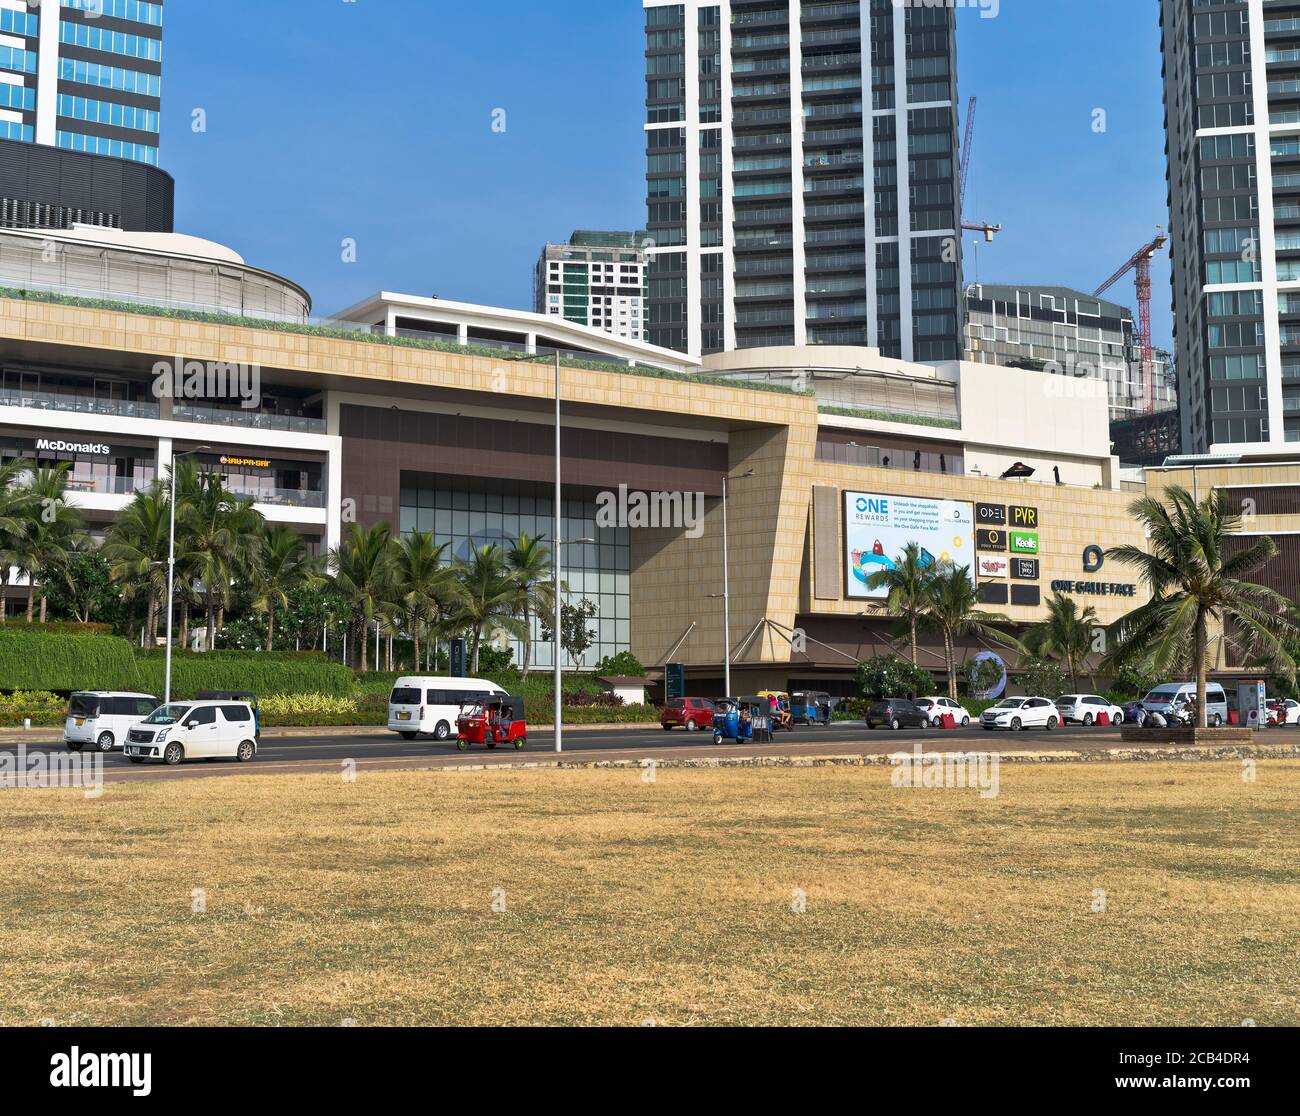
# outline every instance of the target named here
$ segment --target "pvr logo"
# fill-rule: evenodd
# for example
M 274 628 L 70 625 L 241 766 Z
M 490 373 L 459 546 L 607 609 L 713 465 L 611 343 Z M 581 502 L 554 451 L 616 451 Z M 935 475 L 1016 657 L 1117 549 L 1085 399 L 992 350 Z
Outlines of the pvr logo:
M 1039 527 L 1038 509 L 1030 507 L 1015 507 L 1011 508 L 1012 516 L 1012 527 L 1035 530 Z

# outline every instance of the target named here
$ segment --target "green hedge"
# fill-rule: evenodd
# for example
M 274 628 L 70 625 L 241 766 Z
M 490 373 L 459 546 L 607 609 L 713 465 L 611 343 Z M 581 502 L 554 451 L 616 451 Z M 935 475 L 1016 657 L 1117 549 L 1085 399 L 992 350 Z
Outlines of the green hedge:
M 124 639 L 102 635 L 77 635 L 26 631 L 10 622 L 0 627 L 0 690 L 70 691 L 91 689 L 141 691 L 144 679 L 132 645 Z
M 251 652 L 242 654 L 184 655 L 173 658 L 172 693 L 174 698 L 190 698 L 202 691 L 250 691 L 260 696 L 320 693 L 336 696 L 348 696 L 354 694 L 353 673 L 345 666 L 310 658 L 286 660 Z M 163 657 L 150 654 L 141 661 L 141 674 L 148 691 L 162 695 L 164 686 L 165 663 Z

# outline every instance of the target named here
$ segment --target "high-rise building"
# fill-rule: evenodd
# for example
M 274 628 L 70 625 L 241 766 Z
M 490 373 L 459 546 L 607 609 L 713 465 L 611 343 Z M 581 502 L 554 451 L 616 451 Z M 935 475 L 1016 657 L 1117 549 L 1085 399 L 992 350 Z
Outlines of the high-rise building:
M 172 229 L 172 181 L 159 170 L 163 6 L 160 0 L 47 0 L 39 5 L 0 0 L 0 225 L 63 228 L 79 223 L 155 232 Z
M 961 353 L 961 249 L 956 181 L 958 176 L 954 10 L 948 6 L 895 4 L 893 0 L 677 0 L 646 0 L 648 228 L 655 242 L 649 264 L 649 341 L 695 355 L 765 346 L 820 344 L 876 346 L 887 356 L 920 361 L 957 359 Z
M 1133 313 L 1127 307 L 1063 286 L 973 284 L 966 288 L 966 359 L 976 362 L 1054 372 L 1068 377 L 1095 380 L 1106 385 L 1112 421 L 1116 422 L 1157 411 L 1168 410 L 1177 406 L 1176 380 L 1169 355 L 1157 352 L 1149 368 L 1144 368 Z
M 539 314 L 557 315 L 571 322 L 598 328 L 619 338 L 646 340 L 645 295 L 647 232 L 575 231 L 567 244 L 547 244 L 537 264 L 534 288 L 534 310 Z
M 1207 4 L 1200 0 L 1161 0 L 1176 351 L 1181 380 L 1183 448 L 1187 454 L 1300 441 L 1300 3 L 1258 0 Z

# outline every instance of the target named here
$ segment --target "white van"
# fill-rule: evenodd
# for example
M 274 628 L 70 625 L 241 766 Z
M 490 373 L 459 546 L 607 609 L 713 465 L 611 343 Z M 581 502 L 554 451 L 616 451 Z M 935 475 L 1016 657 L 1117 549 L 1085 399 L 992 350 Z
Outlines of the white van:
M 491 695 L 509 696 L 505 690 L 491 682 L 477 679 L 425 677 L 400 677 L 395 684 L 390 697 L 388 720 L 388 728 L 410 741 L 420 735 L 430 735 L 439 740 L 446 740 L 455 733 L 457 718 L 462 706 L 476 703 Z
M 151 715 L 128 732 L 124 750 L 128 759 L 136 764 L 152 761 L 175 765 L 189 759 L 233 758 L 243 762 L 251 761 L 257 753 L 256 722 L 252 706 L 247 702 L 185 702 L 159 707 Z
M 1171 683 L 1155 687 L 1142 700 L 1141 704 L 1147 712 L 1157 712 L 1169 720 L 1171 712 L 1176 720 L 1182 717 L 1189 702 L 1196 697 L 1197 688 L 1195 683 Z M 1212 727 L 1220 727 L 1228 722 L 1228 707 L 1226 694 L 1220 683 L 1206 683 L 1206 701 L 1208 724 Z
M 65 725 L 65 743 L 71 751 L 80 751 L 89 744 L 106 753 L 122 748 L 129 729 L 149 716 L 161 704 L 156 697 L 137 693 L 109 692 L 79 692 L 72 693 Z

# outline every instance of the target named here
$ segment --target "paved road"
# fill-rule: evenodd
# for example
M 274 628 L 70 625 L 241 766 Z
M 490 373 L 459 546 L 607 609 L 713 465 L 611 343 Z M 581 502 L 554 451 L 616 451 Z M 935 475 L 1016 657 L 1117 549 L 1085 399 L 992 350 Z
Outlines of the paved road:
M 860 755 L 910 751 L 919 742 L 927 751 L 1027 751 L 1117 748 L 1122 743 L 1118 730 L 1074 726 L 1049 732 L 991 733 L 975 728 L 945 732 L 933 730 L 870 731 L 860 724 L 838 724 L 824 727 L 797 727 L 793 733 L 780 733 L 772 744 L 714 747 L 710 735 L 635 726 L 617 729 L 569 728 L 564 733 L 565 758 L 582 761 L 622 760 L 737 755 Z M 478 747 L 461 754 L 453 743 L 428 740 L 406 741 L 383 729 L 365 729 L 354 733 L 288 737 L 267 737 L 252 764 L 221 761 L 195 762 L 172 768 L 154 764 L 132 765 L 118 752 L 105 757 L 106 779 L 111 782 L 251 774 L 336 772 L 349 761 L 359 770 L 411 769 L 548 762 L 561 758 L 553 750 L 553 734 L 548 730 L 534 731 L 524 752 L 494 750 Z M 61 743 L 29 744 L 28 751 L 63 751 Z

